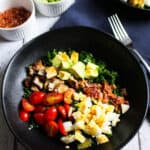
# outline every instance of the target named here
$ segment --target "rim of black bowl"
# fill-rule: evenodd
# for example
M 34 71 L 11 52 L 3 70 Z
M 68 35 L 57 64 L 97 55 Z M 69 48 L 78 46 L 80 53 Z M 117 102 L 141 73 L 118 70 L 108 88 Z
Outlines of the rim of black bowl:
M 30 149 L 32 150 L 30 146 L 26 144 L 14 130 L 10 122 L 7 118 L 8 118 L 7 116 L 6 107 L 4 103 L 4 86 L 6 81 L 6 77 L 11 66 L 11 65 L 17 56 L 21 54 L 24 49 L 37 40 L 42 38 L 47 34 L 50 32 L 62 30 L 72 29 L 86 29 L 96 31 L 110 39 L 114 42 L 118 43 L 120 45 L 126 49 L 132 57 L 136 60 L 139 65 L 140 68 L 143 73 L 146 85 L 147 93 L 147 102 L 145 112 L 142 117 L 141 121 L 138 126 L 126 140 L 125 142 L 120 145 L 119 149 L 121 148 L 129 142 L 136 134 L 139 129 L 143 123 L 143 120 L 144 122 L 148 110 L 149 94 L 148 76 L 147 76 L 145 68 L 140 63 L 138 59 L 130 52 L 130 50 L 119 41 L 114 38 L 111 34 L 105 32 L 105 31 L 98 29 L 86 26 L 74 26 L 70 27 L 65 27 L 57 29 L 52 30 L 48 32 L 44 33 L 37 37 L 33 39 L 21 47 L 13 56 L 10 60 L 5 70 L 2 78 L 1 91 L 1 95 L 2 109 L 4 117 L 8 127 L 13 134 L 16 138 L 25 148 Z

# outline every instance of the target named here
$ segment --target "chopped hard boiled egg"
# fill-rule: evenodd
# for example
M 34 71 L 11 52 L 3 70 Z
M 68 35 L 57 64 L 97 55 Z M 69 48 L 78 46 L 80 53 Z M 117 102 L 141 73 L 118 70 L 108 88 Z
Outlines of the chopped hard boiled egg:
M 81 120 L 77 121 L 74 125 L 75 130 L 76 129 L 83 130 L 85 127 L 85 121 L 84 120 Z
M 67 132 L 69 132 L 73 130 L 74 129 L 73 125 L 71 121 L 65 121 L 63 124 L 64 127 Z
M 76 130 L 75 133 L 75 139 L 81 143 L 84 143 L 86 139 L 83 135 L 81 131 L 80 130 Z
M 85 149 L 91 146 L 92 145 L 92 141 L 89 137 L 89 139 L 86 139 L 85 142 L 82 143 L 78 145 L 78 149 L 80 150 L 81 149 Z
M 98 144 L 102 144 L 108 142 L 109 140 L 107 136 L 103 134 L 99 134 L 101 135 L 96 136 L 96 140 Z
M 75 136 L 70 134 L 66 136 L 63 136 L 59 139 L 66 144 L 67 144 L 71 143 L 75 141 Z
M 105 135 L 112 135 L 112 126 L 116 126 L 116 124 L 120 121 L 119 116 L 120 118 L 120 114 L 118 114 L 113 110 L 115 110 L 113 105 L 109 104 L 103 104 L 101 101 L 97 102 L 97 104 L 93 104 L 93 99 L 89 97 L 84 97 L 86 95 L 80 93 L 84 98 L 81 101 L 81 99 L 78 93 L 77 92 L 75 96 L 79 101 L 77 105 L 78 106 L 78 110 L 72 114 L 73 117 L 75 121 L 74 126 L 75 130 L 77 130 L 77 133 L 74 134 L 78 136 L 76 137 L 80 137 L 83 134 L 81 134 L 82 132 L 87 134 L 92 136 L 96 138 L 97 143 L 101 144 L 109 141 L 108 137 Z M 79 141 L 80 138 L 77 140 Z M 79 134 L 80 136 L 77 135 Z M 81 132 L 79 132 L 80 130 Z
M 122 114 L 126 113 L 129 109 L 131 107 L 127 104 L 121 104 L 121 108 Z

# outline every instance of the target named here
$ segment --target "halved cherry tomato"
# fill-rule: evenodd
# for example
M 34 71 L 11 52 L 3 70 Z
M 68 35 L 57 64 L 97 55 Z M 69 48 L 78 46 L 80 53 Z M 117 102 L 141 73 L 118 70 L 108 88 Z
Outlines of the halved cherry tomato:
M 47 108 L 46 107 L 41 105 L 37 105 L 35 108 L 34 112 L 40 113 L 44 113 L 45 112 Z
M 33 116 L 34 120 L 37 124 L 42 125 L 44 124 L 44 113 L 34 113 Z
M 23 111 L 25 110 L 20 110 L 19 112 L 19 116 L 21 120 L 25 122 L 29 121 L 30 116 L 29 112 Z
M 72 98 L 74 91 L 72 88 L 69 88 L 64 94 L 64 102 L 67 104 L 71 104 L 72 102 Z
M 67 113 L 64 106 L 58 106 L 57 109 L 59 114 L 62 119 L 66 119 L 67 117 Z
M 33 92 L 29 98 L 29 101 L 32 103 L 30 104 L 36 105 L 42 103 L 43 99 L 45 95 L 45 93 L 40 91 L 37 91 Z
M 72 115 L 73 109 L 69 104 L 64 104 L 64 107 L 67 113 L 67 117 L 70 118 L 68 119 L 72 121 L 73 119 Z
M 58 127 L 57 123 L 54 121 L 50 121 L 46 123 L 45 126 L 45 130 L 48 135 L 48 136 L 53 137 L 55 137 L 57 134 L 59 130 Z
M 44 99 L 44 104 L 47 105 L 52 105 L 57 104 L 63 101 L 63 94 L 62 93 L 54 92 L 52 93 L 50 93 L 46 94 L 45 98 Z
M 65 136 L 67 135 L 67 131 L 66 131 L 64 126 L 63 123 L 62 119 L 58 119 L 58 125 L 60 133 Z
M 44 118 L 46 122 L 53 120 L 55 120 L 56 119 L 58 114 L 57 110 L 55 106 L 52 106 L 48 108 L 48 111 L 47 109 L 44 115 Z
M 64 106 L 64 107 L 65 108 L 67 115 L 70 109 L 70 105 L 65 103 Z
M 35 107 L 31 104 L 29 103 L 27 99 L 23 98 L 22 99 L 21 101 L 23 109 L 28 112 L 30 112 L 34 111 Z

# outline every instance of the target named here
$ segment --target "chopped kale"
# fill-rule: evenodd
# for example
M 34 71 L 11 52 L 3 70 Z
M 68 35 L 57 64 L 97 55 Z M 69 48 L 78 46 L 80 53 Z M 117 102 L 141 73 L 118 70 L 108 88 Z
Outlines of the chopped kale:
M 107 69 L 104 69 L 102 73 L 106 81 L 110 83 L 111 84 L 115 84 L 117 76 L 118 76 L 117 72 L 111 71 Z
M 31 94 L 31 90 L 28 88 L 24 88 L 24 96 L 25 98 L 29 98 L 29 97 Z
M 107 69 L 104 67 L 100 69 L 99 70 L 99 76 L 97 78 L 93 79 L 95 83 L 96 81 L 97 83 L 100 82 L 100 83 L 106 81 L 110 84 L 115 84 L 116 80 L 118 76 L 117 72 L 113 71 L 111 71 Z
M 114 84 L 116 81 L 117 76 L 118 76 L 117 72 L 108 70 L 106 67 L 105 63 L 101 61 L 97 61 L 94 57 L 93 54 L 85 51 L 81 51 L 79 56 L 79 60 L 85 63 L 86 64 L 89 62 L 94 63 L 99 66 L 98 70 L 99 72 L 99 76 L 96 78 L 91 78 L 90 80 L 91 82 L 95 82 L 99 83 L 97 82 L 102 82 L 106 81 L 110 83 L 110 84 Z
M 54 49 L 50 52 L 51 51 L 48 51 L 46 56 L 44 56 L 41 58 L 42 62 L 45 66 L 51 66 L 52 64 L 52 59 L 58 54 L 58 50 Z
M 78 105 L 77 107 L 78 101 L 76 101 L 74 100 L 71 105 L 75 110 L 73 111 L 78 111 Z
M 97 62 L 96 61 L 93 55 L 93 54 L 85 51 L 81 51 L 80 53 L 79 51 L 79 60 L 85 63 L 86 64 L 89 62 L 93 63 Z
M 99 60 L 100 61 L 96 61 L 96 63 L 99 67 L 98 70 L 99 68 L 99 73 L 101 73 L 106 67 L 105 63 Z

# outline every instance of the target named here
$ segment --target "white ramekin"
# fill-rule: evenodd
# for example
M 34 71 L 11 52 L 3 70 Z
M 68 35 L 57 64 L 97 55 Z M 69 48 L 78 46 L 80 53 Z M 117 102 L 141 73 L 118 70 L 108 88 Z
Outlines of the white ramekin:
M 19 7 L 23 7 L 29 11 L 31 12 L 31 16 L 22 24 L 16 27 L 10 28 L 0 28 L 0 36 L 1 36 L 6 39 L 9 40 L 15 41 L 17 40 L 21 40 L 27 38 L 29 35 L 30 37 L 32 32 L 33 32 L 35 24 L 35 9 L 34 2 L 31 0 L 0 0 L 0 12 L 2 12 L 10 8 Z
M 71 5 L 72 4 L 74 3 L 74 0 L 61 0 L 56 2 L 52 2 L 46 3 L 47 2 L 42 2 L 39 0 L 34 0 L 36 6 L 38 11 L 43 15 L 49 17 L 56 17 L 64 13 Z

